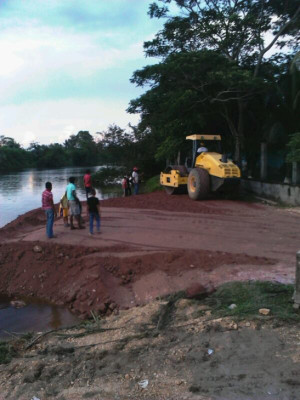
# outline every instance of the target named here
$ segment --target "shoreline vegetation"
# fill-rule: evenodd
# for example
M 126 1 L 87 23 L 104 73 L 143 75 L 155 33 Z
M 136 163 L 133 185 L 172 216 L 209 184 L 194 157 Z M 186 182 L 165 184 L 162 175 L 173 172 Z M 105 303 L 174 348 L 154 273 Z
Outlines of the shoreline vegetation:
M 122 180 L 123 176 L 127 175 L 131 175 L 132 172 L 123 166 L 118 167 L 114 166 L 107 166 L 100 169 L 92 174 L 92 181 L 94 186 L 96 187 L 100 185 L 112 186 L 120 185 Z M 150 193 L 158 190 L 162 190 L 160 183 L 159 175 L 156 175 L 141 181 L 142 186 L 141 187 L 141 193 Z

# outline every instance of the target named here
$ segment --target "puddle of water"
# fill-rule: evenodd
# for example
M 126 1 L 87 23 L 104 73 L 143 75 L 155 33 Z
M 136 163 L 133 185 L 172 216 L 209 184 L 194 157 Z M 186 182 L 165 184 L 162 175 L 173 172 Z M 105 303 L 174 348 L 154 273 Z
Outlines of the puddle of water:
M 11 299 L 0 297 L 0 338 L 3 339 L 11 338 L 11 336 L 8 332 L 16 334 L 30 332 L 39 332 L 71 326 L 77 324 L 80 320 L 65 308 L 47 304 L 38 300 L 30 299 L 30 304 L 28 299 L 20 299 L 27 304 L 22 308 L 15 308 L 10 303 Z

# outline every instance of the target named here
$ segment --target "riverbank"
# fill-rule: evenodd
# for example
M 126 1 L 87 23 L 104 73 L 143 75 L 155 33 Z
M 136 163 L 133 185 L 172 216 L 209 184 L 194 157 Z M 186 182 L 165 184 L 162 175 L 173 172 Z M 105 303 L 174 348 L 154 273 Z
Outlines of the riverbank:
M 254 399 L 265 400 L 273 397 L 277 399 L 296 399 L 300 382 L 300 354 L 298 342 L 299 318 L 294 318 L 289 300 L 293 289 L 285 285 L 257 284 L 253 282 L 249 284 L 225 285 L 212 295 L 203 300 L 184 298 L 183 293 L 150 302 L 144 306 L 131 308 L 105 318 L 98 318 L 67 330 L 58 330 L 43 334 L 15 339 L 8 344 L 0 346 L 0 397 L 9 400 L 27 400 L 35 397 L 42 400 L 80 400 L 86 398 L 97 400 L 131 399 L 164 400 L 213 400 L 217 399 L 240 400 Z M 270 305 L 270 315 L 264 316 L 257 311 L 263 305 Z M 232 300 L 237 308 L 228 308 Z
M 90 317 L 91 312 L 108 315 L 119 309 L 124 309 L 143 304 L 156 298 L 180 290 L 212 291 L 215 287 L 227 281 L 252 279 L 275 280 L 288 284 L 294 280 L 294 261 L 300 231 L 298 217 L 286 211 L 259 204 L 226 200 L 211 200 L 193 203 L 187 196 L 167 196 L 163 191 L 125 198 L 116 198 L 102 201 L 102 231 L 100 235 L 88 236 L 88 229 L 71 231 L 64 227 L 61 219 L 54 224 L 57 238 L 50 241 L 45 238 L 45 214 L 39 209 L 26 213 L 0 230 L 0 259 L 1 271 L 0 294 L 17 297 L 28 296 L 40 298 L 58 305 L 64 305 L 82 318 Z
M 171 400 L 176 399 L 194 400 L 270 398 L 270 393 L 278 398 L 293 398 L 300 383 L 298 338 L 299 318 L 292 316 L 291 293 L 295 275 L 295 259 L 300 231 L 299 212 L 254 203 L 216 199 L 198 202 L 191 201 L 187 195 L 169 196 L 162 191 L 149 194 L 101 201 L 102 215 L 101 235 L 88 236 L 88 229 L 71 231 L 65 228 L 61 219 L 55 222 L 56 239 L 50 240 L 45 239 L 45 215 L 39 208 L 24 214 L 0 230 L 0 294 L 22 297 L 41 298 L 50 303 L 67 307 L 86 322 L 71 329 L 54 331 L 46 335 L 41 334 L 13 340 L 10 344 L 0 345 L 0 352 L 8 363 L 0 367 L 0 398 L 26 400 L 35 396 L 42 400 L 62 399 L 75 400 L 84 398 L 112 400 L 119 396 L 125 399 Z M 284 285 L 268 285 L 250 293 L 246 287 L 238 287 L 237 291 L 218 288 L 226 282 L 254 280 L 280 282 Z M 259 315 L 258 308 L 270 308 L 269 316 Z M 227 307 L 233 303 L 237 305 L 232 310 Z

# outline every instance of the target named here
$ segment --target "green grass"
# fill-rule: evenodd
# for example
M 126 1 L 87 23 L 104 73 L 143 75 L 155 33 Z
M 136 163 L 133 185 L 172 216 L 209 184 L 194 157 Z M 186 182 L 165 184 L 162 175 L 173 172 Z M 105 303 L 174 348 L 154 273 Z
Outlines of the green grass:
M 227 283 L 219 287 L 216 292 L 207 298 L 206 302 L 212 309 L 212 313 L 220 317 L 229 316 L 235 317 L 238 319 L 251 318 L 259 316 L 258 310 L 261 308 L 267 308 L 271 310 L 269 315 L 278 319 L 289 321 L 300 321 L 300 313 L 294 310 L 292 298 L 294 290 L 293 285 L 287 285 L 278 283 L 258 281 L 250 282 L 233 282 Z M 228 307 L 232 304 L 237 304 L 236 308 L 231 311 Z
M 10 343 L 2 342 L 1 340 L 0 345 L 0 364 L 6 364 L 10 362 L 14 355 L 14 351 L 12 347 L 8 344 Z
M 158 175 L 155 176 L 147 180 L 144 185 L 143 192 L 146 193 L 150 193 L 158 190 L 162 190 L 163 189 L 161 185 L 160 184 L 160 176 Z

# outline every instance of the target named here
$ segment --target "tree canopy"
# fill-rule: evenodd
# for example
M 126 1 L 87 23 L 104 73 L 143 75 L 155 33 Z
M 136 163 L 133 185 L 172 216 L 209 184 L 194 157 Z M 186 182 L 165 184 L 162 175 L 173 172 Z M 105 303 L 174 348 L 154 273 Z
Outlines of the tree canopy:
M 275 122 L 271 117 L 267 122 L 266 112 L 275 115 L 278 105 L 289 101 L 286 95 L 278 96 L 284 82 L 291 77 L 288 67 L 292 57 L 299 47 L 300 7 L 298 1 L 259 0 L 160 0 L 149 6 L 149 17 L 154 18 L 165 18 L 163 29 L 153 39 L 144 43 L 145 54 L 149 57 L 157 57 L 160 61 L 156 64 L 148 66 L 134 72 L 131 82 L 146 89 L 145 93 L 130 102 L 128 112 L 141 114 L 141 121 L 137 129 L 152 135 L 156 144 L 155 154 L 157 159 L 173 157 L 183 145 L 184 137 L 189 133 L 203 131 L 221 133 L 234 153 L 236 161 L 240 161 L 242 155 L 258 149 L 259 142 L 269 135 L 262 128 L 271 129 Z M 284 54 L 267 57 L 267 52 L 276 44 L 281 49 L 284 45 L 287 50 Z M 293 122 L 285 131 L 286 136 L 291 133 L 290 129 L 296 129 L 297 119 L 293 113 Z

